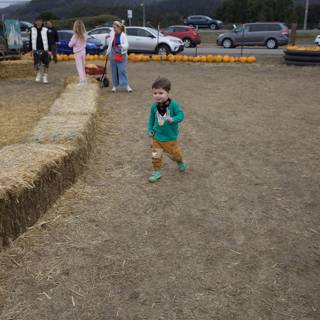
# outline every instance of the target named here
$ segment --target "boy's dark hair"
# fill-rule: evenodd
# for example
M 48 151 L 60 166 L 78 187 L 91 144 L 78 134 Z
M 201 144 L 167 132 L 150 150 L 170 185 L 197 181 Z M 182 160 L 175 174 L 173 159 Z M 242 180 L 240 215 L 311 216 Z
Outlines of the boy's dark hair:
M 42 17 L 41 16 L 37 16 L 34 21 L 43 21 Z
M 158 78 L 157 81 L 156 79 L 152 85 L 152 89 L 162 89 L 168 92 L 170 92 L 171 88 L 171 81 L 166 78 Z

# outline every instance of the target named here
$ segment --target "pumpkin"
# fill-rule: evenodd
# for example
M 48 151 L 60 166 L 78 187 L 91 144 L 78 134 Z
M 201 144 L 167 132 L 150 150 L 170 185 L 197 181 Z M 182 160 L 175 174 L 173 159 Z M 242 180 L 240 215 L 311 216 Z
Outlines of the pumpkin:
M 223 57 L 221 55 L 217 55 L 216 58 L 216 62 L 218 62 L 219 63 L 223 61 Z
M 230 57 L 230 63 L 234 63 L 235 62 L 235 58 L 234 57 Z
M 211 63 L 215 61 L 215 59 L 213 55 L 208 55 L 206 59 L 207 61 L 207 62 Z
M 175 56 L 171 55 L 168 56 L 168 61 L 173 62 L 177 61 L 176 60 Z
M 226 55 L 226 56 L 223 57 L 223 62 L 225 63 L 229 63 L 230 61 L 230 57 Z
M 243 56 L 239 58 L 239 62 L 242 63 L 246 63 L 247 61 L 247 57 Z
M 194 58 L 193 56 L 189 56 L 188 59 L 189 62 L 193 62 Z
M 166 55 L 160 55 L 160 60 L 163 61 L 167 61 L 168 60 L 168 56 Z
M 98 66 L 95 64 L 86 64 L 86 67 L 92 69 L 98 69 Z
M 184 57 L 183 55 L 183 60 L 181 61 L 185 62 L 188 62 L 189 61 L 189 57 L 185 55 Z
M 250 63 L 255 63 L 256 61 L 256 57 L 254 56 L 250 56 L 247 58 L 247 62 Z
M 182 62 L 183 60 L 183 56 L 181 55 L 177 55 L 176 58 L 177 63 L 178 62 Z
M 142 61 L 145 62 L 149 62 L 150 61 L 150 57 L 146 55 L 145 54 L 142 58 Z

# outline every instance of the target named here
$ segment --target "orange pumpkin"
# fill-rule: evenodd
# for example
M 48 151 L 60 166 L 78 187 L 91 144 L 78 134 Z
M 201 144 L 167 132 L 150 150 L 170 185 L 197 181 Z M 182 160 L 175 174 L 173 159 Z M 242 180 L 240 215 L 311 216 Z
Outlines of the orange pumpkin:
M 230 57 L 226 55 L 226 56 L 223 57 L 223 62 L 225 63 L 229 63 L 230 61 Z
M 255 56 L 250 56 L 247 58 L 247 62 L 250 63 L 255 63 L 257 60 Z
M 168 56 L 166 55 L 161 55 L 159 56 L 161 61 L 167 61 L 168 60 Z
M 168 61 L 173 62 L 177 61 L 176 60 L 175 56 L 171 55 L 168 56 Z
M 219 55 L 217 55 L 216 58 L 216 62 L 220 63 L 221 62 L 223 61 L 223 56 Z
M 189 57 L 185 55 L 184 54 L 182 61 L 184 62 L 188 62 L 189 61 Z
M 247 57 L 243 56 L 239 58 L 239 62 L 242 63 L 246 63 L 247 61 Z

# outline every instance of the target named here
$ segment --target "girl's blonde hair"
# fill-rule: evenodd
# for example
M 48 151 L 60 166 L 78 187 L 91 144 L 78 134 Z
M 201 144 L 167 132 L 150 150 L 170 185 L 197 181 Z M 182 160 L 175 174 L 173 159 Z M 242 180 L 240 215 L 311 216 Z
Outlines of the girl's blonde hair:
M 74 22 L 73 29 L 74 33 L 77 35 L 80 40 L 85 41 L 86 29 L 84 24 L 82 20 L 78 19 Z
M 125 33 L 126 31 L 125 25 L 118 21 L 114 21 L 113 24 L 114 25 L 116 25 L 121 31 L 121 32 Z

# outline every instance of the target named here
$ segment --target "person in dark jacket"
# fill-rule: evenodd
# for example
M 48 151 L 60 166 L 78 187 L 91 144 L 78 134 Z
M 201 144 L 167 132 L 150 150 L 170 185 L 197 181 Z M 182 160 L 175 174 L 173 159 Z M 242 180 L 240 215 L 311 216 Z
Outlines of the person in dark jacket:
M 43 26 L 43 22 L 41 17 L 36 17 L 34 27 L 31 28 L 30 41 L 34 59 L 34 64 L 36 72 L 36 82 L 40 82 L 42 77 L 41 70 L 42 65 L 43 67 L 43 83 L 48 83 L 48 72 L 50 59 L 49 57 L 50 53 L 49 48 L 47 30 L 48 29 Z
M 57 42 L 59 42 L 59 37 L 58 33 L 56 29 L 53 25 L 51 21 L 47 21 L 46 24 L 46 26 L 48 30 L 47 34 L 48 36 L 49 47 L 49 51 L 51 51 L 53 58 L 54 62 L 57 63 Z

